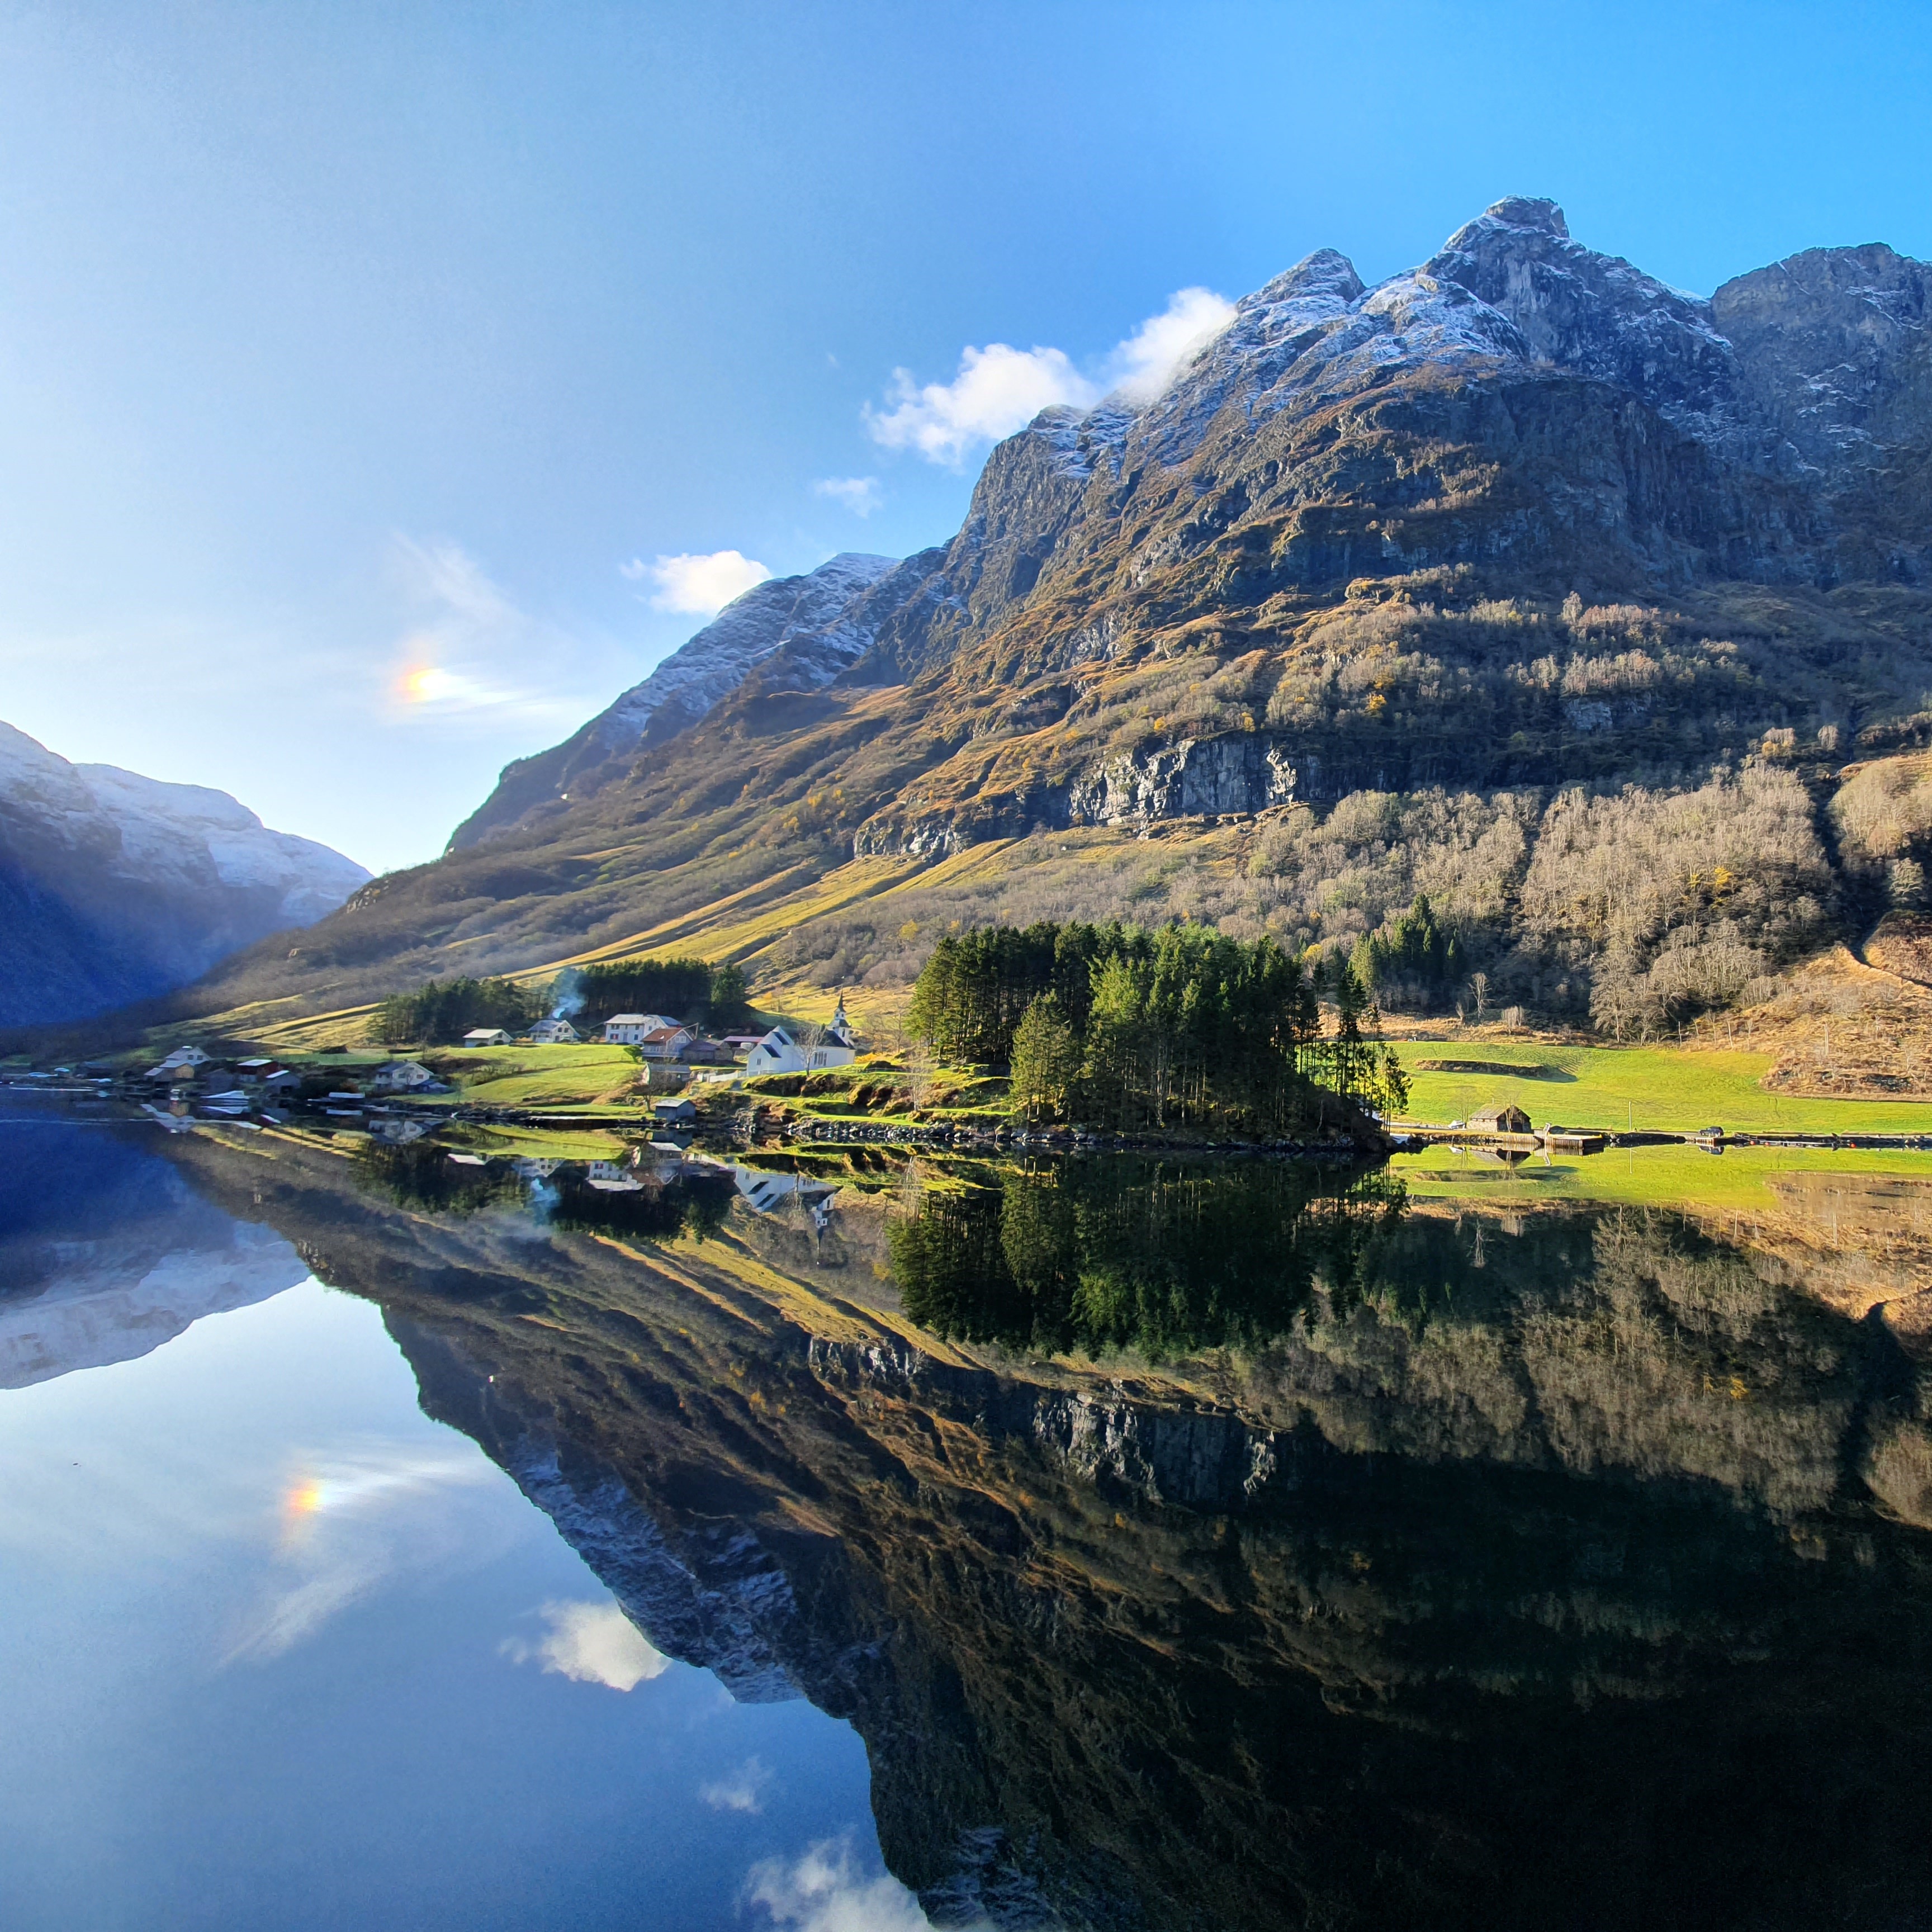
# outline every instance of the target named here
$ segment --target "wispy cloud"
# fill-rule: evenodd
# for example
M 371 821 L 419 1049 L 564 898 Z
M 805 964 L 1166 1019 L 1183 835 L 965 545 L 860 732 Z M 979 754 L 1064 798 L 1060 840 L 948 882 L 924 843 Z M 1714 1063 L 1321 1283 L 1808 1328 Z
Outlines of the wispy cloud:
M 722 1779 L 706 1783 L 699 1786 L 698 1795 L 701 1801 L 714 1809 L 755 1814 L 762 1810 L 762 1791 L 772 1781 L 772 1772 L 754 1755 Z
M 865 1879 L 855 1868 L 849 1841 L 829 1839 L 814 1844 L 796 1862 L 766 1860 L 752 1868 L 743 1893 L 746 1902 L 764 1908 L 771 1924 L 807 1932 L 930 1932 L 930 1924 L 913 1893 L 888 1874 Z
M 648 563 L 638 558 L 620 566 L 621 574 L 633 582 L 646 582 L 655 586 L 649 601 L 656 609 L 710 616 L 744 592 L 773 575 L 768 567 L 732 548 L 709 554 L 660 555 Z
M 400 535 L 393 540 L 392 572 L 409 611 L 407 624 L 395 646 L 389 688 L 392 716 L 420 719 L 526 718 L 533 722 L 580 718 L 587 698 L 563 688 L 585 651 L 580 640 L 521 610 L 461 545 L 446 538 L 421 540 Z
M 828 478 L 815 480 L 811 486 L 814 494 L 836 501 L 855 514 L 865 518 L 882 504 L 883 495 L 879 478 L 868 476 L 862 477 Z
M 1086 374 L 1059 348 L 1038 346 L 1022 351 L 1002 342 L 964 348 L 953 381 L 920 385 L 908 369 L 895 370 L 886 409 L 866 404 L 862 412 L 869 435 L 884 448 L 911 450 L 930 461 L 957 467 L 969 448 L 1011 434 L 1046 408 L 1059 404 L 1088 409 L 1110 392 L 1142 404 L 1160 394 L 1180 368 L 1226 326 L 1234 312 L 1233 305 L 1204 287 L 1178 291 L 1160 313 L 1145 320 Z
M 496 1473 L 482 1457 L 372 1444 L 310 1462 L 292 1472 L 284 1488 L 281 1528 L 273 1576 L 230 1646 L 228 1661 L 269 1661 L 314 1636 L 334 1617 L 406 1574 L 430 1570 L 455 1558 L 464 1548 L 464 1532 L 448 1507 L 452 1491 L 488 1487 Z
M 670 1661 L 645 1639 L 613 1599 L 600 1601 L 550 1601 L 542 1605 L 537 1613 L 549 1628 L 534 1643 L 511 1637 L 499 1647 L 514 1662 L 539 1661 L 543 1670 L 579 1682 L 595 1682 L 626 1694 L 640 1682 L 656 1678 L 668 1669 Z

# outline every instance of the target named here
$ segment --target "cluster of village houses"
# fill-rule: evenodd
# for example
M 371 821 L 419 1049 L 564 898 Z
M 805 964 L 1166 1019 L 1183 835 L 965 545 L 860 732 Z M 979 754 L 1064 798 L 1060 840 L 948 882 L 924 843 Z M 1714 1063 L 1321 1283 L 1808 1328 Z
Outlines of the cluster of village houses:
M 698 1029 L 660 1014 L 621 1013 L 613 1016 L 593 1030 L 604 1043 L 636 1047 L 646 1061 L 697 1065 L 743 1063 L 745 1072 L 759 1074 L 804 1072 L 849 1065 L 856 1058 L 856 1044 L 841 997 L 832 1021 L 818 1041 L 808 1044 L 781 1025 L 760 1034 L 733 1034 L 716 1039 L 706 1038 Z M 533 1043 L 576 1043 L 584 1037 L 568 1018 L 556 1016 L 536 1022 L 525 1037 Z M 505 1029 L 478 1028 L 464 1036 L 466 1048 L 514 1045 L 514 1037 Z
M 359 1074 L 360 1084 L 316 1091 L 316 1070 L 296 1070 L 264 1056 L 217 1062 L 199 1046 L 176 1048 L 144 1076 L 169 1113 L 238 1119 L 295 1099 L 305 1099 L 328 1113 L 346 1118 L 362 1114 L 370 1100 L 449 1092 L 452 1087 L 416 1059 L 395 1058 Z M 647 1063 L 738 1065 L 748 1075 L 801 1072 L 850 1064 L 857 1048 L 842 999 L 821 1038 L 807 1044 L 782 1025 L 759 1034 L 732 1034 L 714 1040 L 663 1015 L 616 1014 L 595 1030 L 606 1043 L 634 1046 Z M 566 1019 L 554 1018 L 538 1022 L 524 1037 L 534 1044 L 572 1043 L 584 1037 Z M 478 1048 L 514 1045 L 514 1036 L 502 1029 L 477 1028 L 465 1036 L 464 1047 Z M 385 1138 L 411 1138 L 424 1130 L 420 1122 L 387 1122 Z M 658 1102 L 656 1111 L 663 1121 L 672 1121 L 688 1102 Z M 159 1116 L 164 1108 L 150 1104 L 148 1111 Z
M 792 1209 L 821 1233 L 826 1228 L 837 1192 L 837 1185 L 807 1175 L 769 1172 L 706 1156 L 687 1164 L 684 1154 L 688 1138 L 670 1130 L 695 1114 L 688 1101 L 659 1101 L 654 1109 L 660 1125 L 647 1147 L 634 1148 L 626 1162 L 595 1161 L 583 1164 L 583 1180 L 591 1190 L 611 1193 L 633 1193 L 686 1178 L 694 1172 L 730 1176 L 740 1198 L 760 1214 L 776 1215 Z M 509 1166 L 532 1186 L 541 1186 L 568 1163 L 555 1157 L 514 1157 Z M 452 1162 L 478 1168 L 489 1165 L 489 1156 L 458 1151 L 447 1156 Z

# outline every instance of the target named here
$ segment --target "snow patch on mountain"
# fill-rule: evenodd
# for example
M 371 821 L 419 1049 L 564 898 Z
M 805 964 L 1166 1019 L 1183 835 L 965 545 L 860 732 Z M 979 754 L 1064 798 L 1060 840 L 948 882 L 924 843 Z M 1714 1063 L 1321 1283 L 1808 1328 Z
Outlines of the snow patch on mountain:
M 31 827 L 76 852 L 100 856 L 110 875 L 152 886 L 204 891 L 220 887 L 277 895 L 276 915 L 284 925 L 308 925 L 338 907 L 371 876 L 367 868 L 319 842 L 272 830 L 228 794 L 202 786 L 161 782 L 108 765 L 72 765 L 14 727 L 0 722 L 0 835 Z
M 826 663 L 825 682 L 869 646 L 872 632 L 848 614 L 856 598 L 899 564 L 897 558 L 844 552 L 805 575 L 768 580 L 746 592 L 591 723 L 596 743 L 610 752 L 626 750 L 643 739 L 660 712 L 675 714 L 680 726 L 697 722 L 742 682 L 752 670 L 786 645 L 808 637 Z
M 310 1271 L 288 1241 L 269 1228 L 234 1221 L 196 1245 L 158 1255 L 148 1251 L 147 1228 L 137 1226 L 124 1234 L 62 1244 L 58 1270 L 44 1292 L 27 1300 L 0 1299 L 0 1390 L 22 1388 L 70 1372 L 143 1357 L 207 1316 L 258 1304 L 308 1279 Z
M 271 830 L 228 794 L 201 786 L 165 783 L 108 766 L 71 764 L 15 728 L 0 723 L 0 1024 L 47 1023 L 80 1018 L 191 981 L 220 958 L 277 931 L 310 925 L 340 906 L 370 877 L 366 868 L 319 842 Z

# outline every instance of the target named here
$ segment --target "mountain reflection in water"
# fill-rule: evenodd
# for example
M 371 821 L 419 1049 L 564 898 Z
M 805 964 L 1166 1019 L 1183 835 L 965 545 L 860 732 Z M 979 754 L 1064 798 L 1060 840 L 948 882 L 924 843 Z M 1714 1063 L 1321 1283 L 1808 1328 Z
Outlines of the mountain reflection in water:
M 190 1136 L 168 1149 L 239 1216 L 270 1221 L 332 1282 L 378 1300 L 434 1414 L 467 1432 L 547 1510 L 659 1650 L 710 1667 L 741 1699 L 804 1695 L 864 1736 L 883 1852 L 937 1922 L 1164 1927 L 1923 1926 L 1932 1923 L 1932 1378 L 1878 1318 L 1852 1320 L 1786 1281 L 1766 1257 L 1664 1214 L 1402 1212 L 1384 1190 L 1282 1166 L 1075 1162 L 1036 1172 L 953 1172 L 914 1199 L 906 1178 L 855 1168 L 827 1212 L 761 1214 L 720 1180 L 672 1168 L 627 1193 L 543 1174 L 545 1220 L 499 1196 L 451 1204 L 355 1189 L 338 1161 L 292 1151 L 238 1179 L 230 1155 Z

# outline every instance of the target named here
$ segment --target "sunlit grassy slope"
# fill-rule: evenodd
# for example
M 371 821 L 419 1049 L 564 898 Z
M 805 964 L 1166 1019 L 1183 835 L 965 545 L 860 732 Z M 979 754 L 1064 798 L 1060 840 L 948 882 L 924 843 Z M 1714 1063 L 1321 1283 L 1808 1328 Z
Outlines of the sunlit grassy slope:
M 1412 1083 L 1408 1118 L 1443 1124 L 1492 1105 L 1510 1101 L 1527 1110 L 1537 1127 L 1553 1122 L 1570 1127 L 1684 1132 L 1717 1124 L 1732 1132 L 1932 1132 L 1932 1106 L 1922 1102 L 1802 1099 L 1770 1092 L 1759 1084 L 1774 1064 L 1770 1056 L 1744 1052 L 1409 1041 L 1398 1048 Z M 1461 1060 L 1522 1066 L 1526 1072 L 1514 1078 L 1487 1072 L 1418 1071 L 1418 1061 Z

